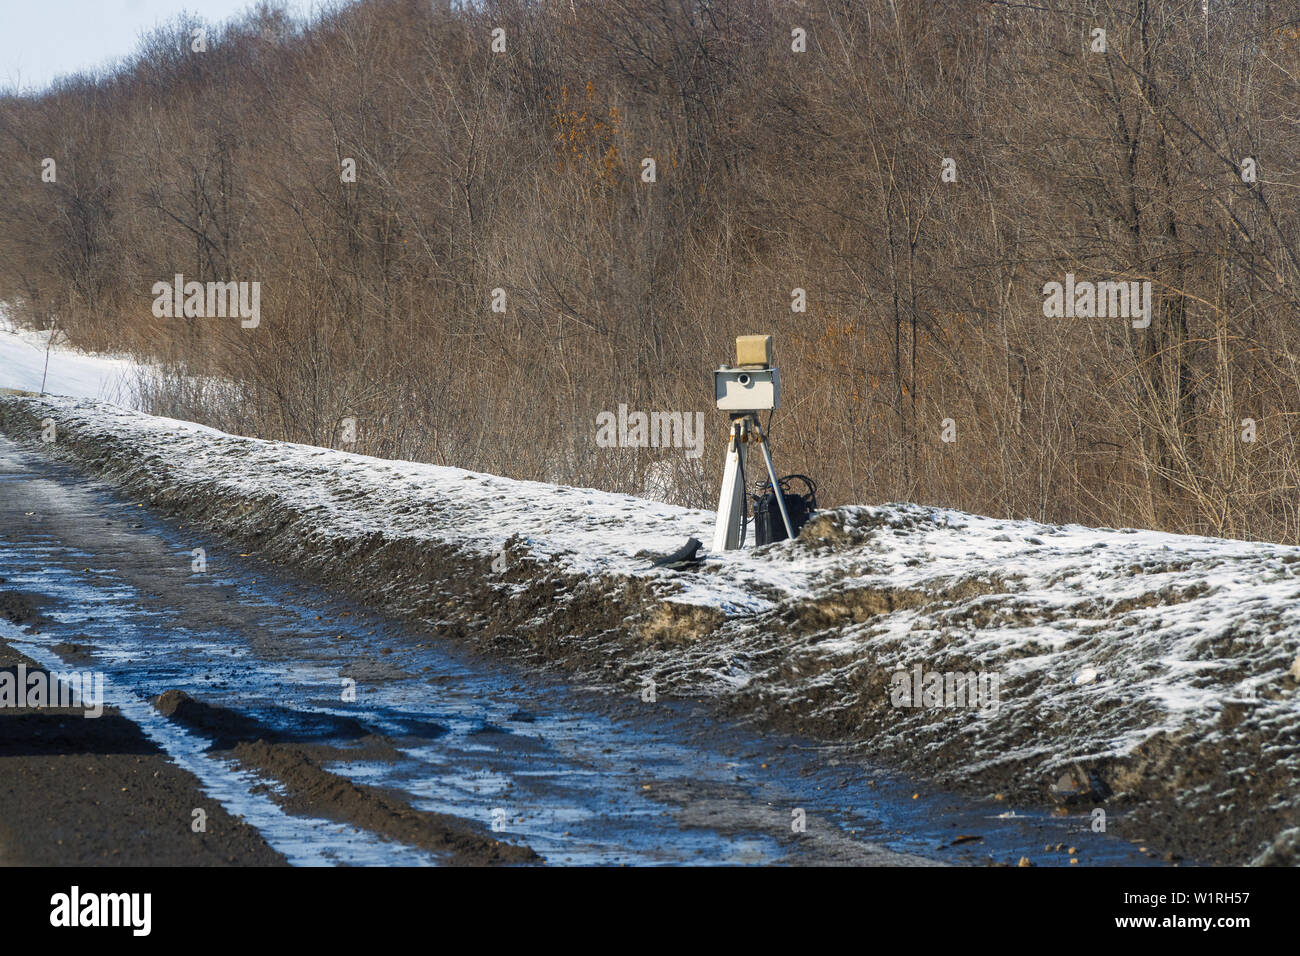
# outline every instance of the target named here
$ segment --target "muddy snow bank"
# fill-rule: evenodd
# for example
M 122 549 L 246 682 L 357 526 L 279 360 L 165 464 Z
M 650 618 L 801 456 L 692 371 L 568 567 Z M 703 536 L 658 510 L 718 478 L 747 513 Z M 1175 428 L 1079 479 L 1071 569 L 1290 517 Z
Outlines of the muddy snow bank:
M 624 496 L 242 438 L 83 400 L 0 396 L 0 429 L 49 454 L 64 457 L 195 524 L 232 536 L 247 549 L 348 589 L 364 600 L 427 621 L 434 630 L 492 651 L 552 663 L 627 692 L 714 696 L 723 708 L 801 732 L 863 742 L 874 754 L 945 783 L 1075 806 L 1129 809 L 1124 833 L 1185 855 L 1242 861 L 1292 859 L 1284 832 L 1300 823 L 1300 549 L 1271 544 L 997 520 L 917 506 L 851 507 L 817 517 L 796 543 L 710 557 L 698 572 L 652 570 L 639 551 L 674 551 L 689 535 L 708 541 L 714 515 Z M 40 422 L 48 417 L 57 426 L 54 443 L 40 443 Z

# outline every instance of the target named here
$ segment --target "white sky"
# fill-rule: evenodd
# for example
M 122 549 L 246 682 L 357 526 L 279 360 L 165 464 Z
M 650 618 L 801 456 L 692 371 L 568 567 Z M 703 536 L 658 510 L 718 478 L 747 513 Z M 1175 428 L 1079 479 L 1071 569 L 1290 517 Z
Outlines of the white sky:
M 219 24 L 256 7 L 256 0 L 0 0 L 0 91 L 31 91 L 46 88 L 57 76 L 103 67 L 134 51 L 142 35 L 184 13 L 193 14 L 212 24 Z M 284 5 L 296 20 L 320 5 L 307 0 L 290 0 Z

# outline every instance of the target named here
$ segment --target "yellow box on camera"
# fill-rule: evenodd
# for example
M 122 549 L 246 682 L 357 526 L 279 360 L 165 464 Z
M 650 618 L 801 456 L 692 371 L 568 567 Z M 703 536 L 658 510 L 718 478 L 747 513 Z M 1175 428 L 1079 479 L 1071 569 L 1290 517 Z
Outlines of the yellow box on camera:
M 737 365 L 741 367 L 750 366 L 759 366 L 770 367 L 773 363 L 773 337 L 769 335 L 749 335 L 736 337 Z

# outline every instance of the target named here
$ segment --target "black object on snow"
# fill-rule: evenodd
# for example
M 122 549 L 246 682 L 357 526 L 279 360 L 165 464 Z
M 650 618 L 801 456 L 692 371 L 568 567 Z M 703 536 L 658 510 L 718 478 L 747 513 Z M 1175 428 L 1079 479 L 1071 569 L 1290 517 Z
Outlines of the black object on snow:
M 656 557 L 652 556 L 652 566 L 661 567 L 672 570 L 684 570 L 699 565 L 703 560 L 696 554 L 703 544 L 697 539 L 691 536 L 683 547 L 672 553 Z

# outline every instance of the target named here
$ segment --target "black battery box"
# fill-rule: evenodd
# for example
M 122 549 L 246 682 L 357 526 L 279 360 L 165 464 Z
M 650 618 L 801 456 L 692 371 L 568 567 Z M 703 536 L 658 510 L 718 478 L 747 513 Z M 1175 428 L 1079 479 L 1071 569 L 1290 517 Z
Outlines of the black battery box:
M 777 497 L 778 490 L 782 496 L 794 535 L 798 535 L 802 527 L 816 509 L 816 484 L 810 477 L 796 474 L 782 477 L 778 481 L 776 491 L 768 481 L 760 489 L 760 494 L 752 496 L 756 545 L 762 545 L 786 539 L 787 535 Z M 792 484 L 796 482 L 800 483 L 805 490 L 801 492 L 794 491 Z

